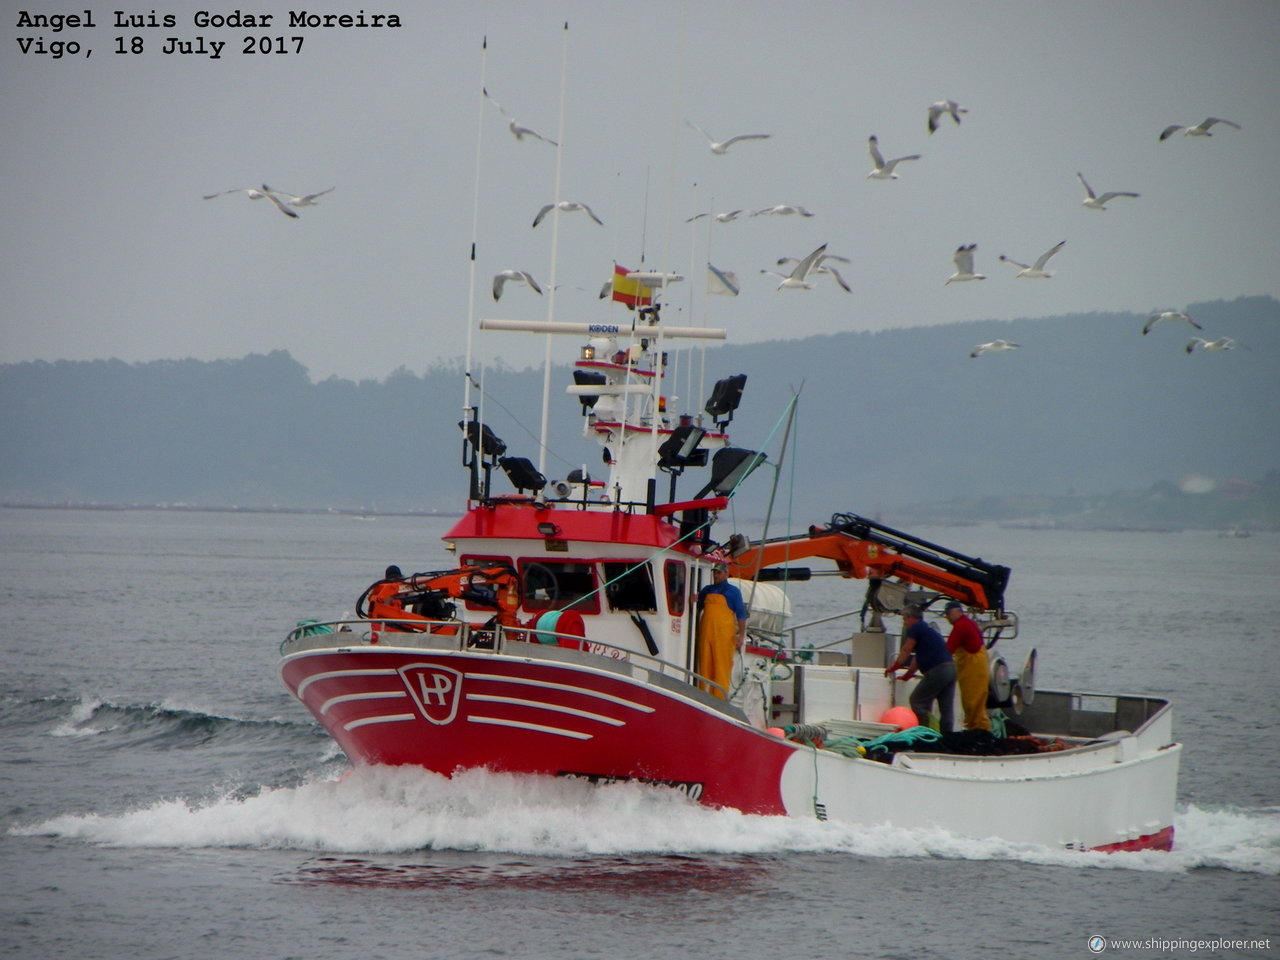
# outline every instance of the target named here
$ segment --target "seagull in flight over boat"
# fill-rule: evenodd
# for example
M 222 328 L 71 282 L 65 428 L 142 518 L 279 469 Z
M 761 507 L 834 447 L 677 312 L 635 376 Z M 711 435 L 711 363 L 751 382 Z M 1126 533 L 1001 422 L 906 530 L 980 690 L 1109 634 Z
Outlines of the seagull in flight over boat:
M 1110 191 L 1098 196 L 1094 191 L 1081 173 L 1077 172 L 1076 176 L 1084 189 L 1086 197 L 1082 204 L 1084 208 L 1105 211 L 1105 204 L 1117 197 L 1127 197 L 1138 198 L 1139 194 L 1131 192 Z
M 236 188 L 205 196 L 202 198 L 207 200 L 233 193 L 246 193 L 250 199 L 255 200 L 266 198 L 270 200 L 282 213 L 291 218 L 298 218 L 298 214 L 287 207 L 283 201 L 273 192 L 264 187 L 262 189 L 254 188 Z
M 715 155 L 725 155 L 731 145 L 740 141 L 767 139 L 771 138 L 771 134 L 752 134 L 738 135 L 721 142 L 717 141 L 701 128 L 686 119 L 686 124 L 706 138 L 710 146 L 711 153 Z
M 1165 141 L 1180 129 L 1184 136 L 1207 137 L 1213 136 L 1209 128 L 1220 123 L 1238 130 L 1242 129 L 1240 125 L 1232 121 L 1220 118 L 1208 117 L 1197 125 L 1187 126 L 1177 124 L 1166 127 L 1159 136 L 1159 141 Z
M 531 128 L 522 125 L 497 101 L 488 93 L 487 88 L 482 88 L 482 92 L 485 98 L 492 102 L 499 111 L 508 121 L 508 128 L 517 141 L 523 142 L 526 135 L 558 147 L 559 143 L 544 136 Z
M 1190 355 L 1198 348 L 1208 352 L 1215 352 L 1235 349 L 1237 343 L 1233 338 L 1223 337 L 1215 340 L 1208 340 L 1201 338 L 1194 338 L 1186 345 L 1185 352 Z
M 760 272 L 782 278 L 781 282 L 776 289 L 812 289 L 812 282 L 807 278 L 816 271 L 828 245 L 824 243 L 800 261 L 788 276 L 772 271 L 764 270 Z
M 1010 264 L 1020 268 L 1020 272 L 1016 274 L 1014 278 L 1047 279 L 1053 276 L 1055 272 L 1045 270 L 1044 268 L 1048 260 L 1056 254 L 1065 244 L 1065 240 L 1060 242 L 1040 256 L 1032 266 L 1013 260 L 1002 254 L 997 258 L 1002 262 Z
M 1142 330 L 1142 335 L 1147 335 L 1158 323 L 1166 321 L 1185 321 L 1198 330 L 1204 330 L 1201 325 L 1184 312 L 1176 311 L 1163 311 L 1152 315 L 1148 318 Z
M 944 286 L 953 282 L 958 282 L 974 280 L 986 280 L 986 275 L 974 273 L 974 252 L 976 248 L 976 244 L 958 246 L 953 257 L 953 261 L 956 267 L 956 272 L 945 281 Z
M 945 113 L 949 113 L 956 125 L 960 124 L 960 115 L 969 112 L 953 100 L 941 100 L 930 105 L 928 109 L 928 131 L 931 135 L 937 130 L 941 117 Z
M 838 261 L 846 264 L 851 263 L 851 259 L 838 255 L 824 253 L 815 260 L 809 274 L 814 276 L 826 274 L 833 277 L 841 288 L 851 293 L 851 288 L 836 268 L 827 265 L 827 261 Z M 778 258 L 777 266 L 785 266 L 789 264 L 798 264 L 802 262 L 796 258 L 788 257 Z M 778 276 L 782 274 L 773 274 Z
M 757 216 L 765 214 L 774 215 L 784 215 L 797 214 L 803 217 L 811 217 L 815 215 L 802 206 L 786 204 L 781 204 L 766 208 L 753 212 L 751 216 Z
M 533 277 L 525 271 L 513 270 L 504 270 L 494 276 L 492 290 L 494 300 L 498 301 L 502 294 L 505 284 L 509 281 L 526 283 L 535 293 L 542 294 L 542 290 Z
M 1021 345 L 1004 339 L 997 339 L 990 342 L 981 344 L 975 347 L 970 354 L 970 358 L 976 358 L 984 353 L 1005 351 L 1020 348 Z
M 894 173 L 894 168 L 901 162 L 921 159 L 921 154 L 899 157 L 885 162 L 879 148 L 877 136 L 872 135 L 868 141 L 870 155 L 875 168 L 867 175 L 867 179 L 888 180 L 898 179 L 898 174 Z
M 290 207 L 304 207 L 315 206 L 319 197 L 333 191 L 337 187 L 331 187 L 326 190 L 302 196 L 293 195 L 288 193 L 270 188 L 264 184 L 262 190 L 268 194 L 278 198 Z
M 599 225 L 604 226 L 603 222 L 598 218 L 587 204 L 573 201 L 561 201 L 558 203 L 548 204 L 542 207 L 535 217 L 532 225 L 535 229 L 550 211 L 554 209 L 563 212 L 583 211 L 594 221 Z
M 701 213 L 687 219 L 685 222 L 690 223 L 704 217 L 713 217 L 718 223 L 726 223 L 731 222 L 745 211 L 739 209 L 731 211 L 718 213 Z

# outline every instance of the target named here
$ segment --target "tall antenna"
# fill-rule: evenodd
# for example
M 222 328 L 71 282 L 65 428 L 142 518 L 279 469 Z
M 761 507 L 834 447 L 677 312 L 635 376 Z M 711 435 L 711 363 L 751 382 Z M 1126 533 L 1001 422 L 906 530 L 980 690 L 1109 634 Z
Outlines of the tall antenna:
M 473 206 L 470 253 L 466 342 L 464 369 L 464 390 L 463 417 L 468 420 L 471 415 L 471 395 L 473 352 L 473 335 L 475 324 L 475 307 L 478 219 L 480 192 L 480 169 L 484 121 L 487 59 L 487 34 L 482 39 L 481 75 L 481 93 L 477 115 L 476 149 L 473 179 L 474 183 Z
M 568 24 L 565 20 L 562 36 L 562 57 L 560 95 L 554 198 L 554 203 L 558 205 L 561 199 L 562 160 L 565 140 L 564 132 L 565 122 L 565 96 L 567 65 Z M 545 476 L 549 433 L 549 413 L 552 354 L 552 336 L 548 333 L 545 338 L 544 373 L 539 454 L 539 472 Z M 554 320 L 555 310 L 557 257 L 558 253 L 559 211 L 557 206 L 552 226 L 552 243 L 548 298 L 548 324 Z

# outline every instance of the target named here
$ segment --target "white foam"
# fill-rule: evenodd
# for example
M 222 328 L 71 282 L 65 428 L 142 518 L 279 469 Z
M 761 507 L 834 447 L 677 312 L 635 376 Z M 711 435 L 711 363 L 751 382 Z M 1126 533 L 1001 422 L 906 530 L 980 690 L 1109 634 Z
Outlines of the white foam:
M 596 787 L 580 781 L 469 772 L 450 780 L 415 768 L 358 768 L 342 778 L 312 782 L 297 787 L 264 789 L 246 798 L 242 789 L 202 804 L 174 798 L 121 814 L 68 814 L 9 831 L 17 835 L 51 835 L 122 847 L 247 847 L 339 853 L 395 853 L 433 848 L 555 856 L 674 853 L 707 854 L 847 853 L 862 856 L 1016 861 L 1069 867 L 1174 872 L 1213 867 L 1270 875 L 1280 874 L 1280 810 L 1208 811 L 1191 806 L 1177 816 L 1175 851 L 1110 854 L 1082 853 L 960 837 L 937 829 L 872 828 L 797 818 L 756 816 L 699 806 L 678 793 L 625 782 Z
M 73 706 L 67 719 L 50 731 L 51 735 L 57 737 L 84 737 L 96 735 L 105 731 L 101 729 L 86 726 L 93 718 L 96 713 L 103 705 L 103 701 L 97 698 L 81 697 L 79 701 Z

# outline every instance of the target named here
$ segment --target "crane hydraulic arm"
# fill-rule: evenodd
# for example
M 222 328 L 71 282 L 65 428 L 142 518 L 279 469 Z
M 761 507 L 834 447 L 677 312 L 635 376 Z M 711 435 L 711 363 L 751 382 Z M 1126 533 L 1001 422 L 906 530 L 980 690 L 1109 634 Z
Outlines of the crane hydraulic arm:
M 415 574 L 399 579 L 380 580 L 371 585 L 357 601 L 357 611 L 360 616 L 374 619 L 435 621 L 452 617 L 454 612 L 449 600 L 464 599 L 474 604 L 490 607 L 496 611 L 498 621 L 507 626 L 515 625 L 520 591 L 518 575 L 508 564 L 477 564 L 450 570 Z
M 812 526 L 807 534 L 752 543 L 728 562 L 731 575 L 751 580 L 763 569 L 812 556 L 831 560 L 846 577 L 862 579 L 885 579 L 893 577 L 934 590 L 977 609 L 1002 612 L 1010 569 L 945 548 L 854 514 L 837 513 L 825 527 Z

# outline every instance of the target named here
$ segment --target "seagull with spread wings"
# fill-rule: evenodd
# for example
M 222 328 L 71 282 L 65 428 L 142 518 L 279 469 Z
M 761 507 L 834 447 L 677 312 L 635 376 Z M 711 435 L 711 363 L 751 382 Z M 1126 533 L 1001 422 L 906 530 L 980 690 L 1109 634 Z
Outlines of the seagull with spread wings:
M 1202 326 L 1187 314 L 1179 311 L 1163 311 L 1152 315 L 1148 318 L 1142 330 L 1142 334 L 1147 335 L 1158 323 L 1170 321 L 1185 321 L 1198 330 L 1203 330 Z
M 868 140 L 869 151 L 874 167 L 867 175 L 867 179 L 888 180 L 895 180 L 899 178 L 894 168 L 901 162 L 921 159 L 919 154 L 900 157 L 886 161 L 880 151 L 877 136 L 873 135 Z
M 717 141 L 704 130 L 686 119 L 686 124 L 706 138 L 709 144 L 711 153 L 715 155 L 725 155 L 730 146 L 740 141 L 770 139 L 772 134 L 747 134 L 734 136 L 724 141 Z
M 1160 134 L 1158 139 L 1163 142 L 1181 129 L 1184 136 L 1201 137 L 1209 137 L 1213 135 L 1209 129 L 1216 124 L 1223 124 L 1238 130 L 1242 129 L 1240 125 L 1232 121 L 1214 117 L 1209 117 L 1194 126 L 1187 126 L 1175 124 L 1167 127 Z
M 535 217 L 532 225 L 535 229 L 550 211 L 555 210 L 563 212 L 571 212 L 580 211 L 584 212 L 599 225 L 604 226 L 603 222 L 599 219 L 589 206 L 584 203 L 572 201 L 561 201 L 557 203 L 549 204 L 543 206 Z
M 796 266 L 788 276 L 770 270 L 761 270 L 761 272 L 782 278 L 777 290 L 788 289 L 812 289 L 812 282 L 809 278 L 819 265 L 826 249 L 825 243 L 799 261 Z
M 934 133 L 938 128 L 943 114 L 949 114 L 957 126 L 960 124 L 960 115 L 969 112 L 966 108 L 961 107 L 956 101 L 947 99 L 935 102 L 929 106 L 927 127 L 930 134 Z
M 536 281 L 528 272 L 516 270 L 504 270 L 494 276 L 492 288 L 493 300 L 498 301 L 501 297 L 505 284 L 509 281 L 527 284 L 535 293 L 542 295 L 542 290 Z
M 1020 348 L 1021 345 L 1004 339 L 998 339 L 985 343 L 976 346 L 970 354 L 970 358 L 976 358 L 984 353 L 993 352 L 1000 352 Z
M 557 142 L 544 136 L 533 129 L 521 124 L 495 99 L 489 93 L 486 87 L 481 90 L 485 98 L 491 102 L 508 121 L 508 128 L 517 141 L 523 141 L 526 136 L 530 136 L 554 146 L 558 146 Z
M 1077 172 L 1077 177 L 1085 192 L 1085 199 L 1081 202 L 1084 208 L 1105 211 L 1107 203 L 1117 197 L 1127 197 L 1136 198 L 1140 196 L 1138 193 L 1130 192 L 1111 191 L 1097 195 L 1081 173 Z
M 953 282 L 960 282 L 978 280 L 985 280 L 986 276 L 974 272 L 974 255 L 977 244 L 961 245 L 957 248 L 953 257 L 953 261 L 957 270 L 945 281 L 944 285 L 948 285 Z
M 1046 279 L 1051 278 L 1055 272 L 1044 269 L 1049 259 L 1062 249 L 1066 242 L 1064 239 L 1043 254 L 1031 265 L 1021 263 L 1002 254 L 997 258 L 1001 261 L 1020 268 L 1020 272 L 1016 274 L 1014 278 Z
M 237 188 L 223 191 L 209 195 L 204 195 L 203 199 L 207 200 L 233 193 L 245 193 L 250 199 L 255 200 L 266 198 L 271 200 L 279 211 L 290 218 L 298 218 L 298 214 L 287 206 L 275 193 L 264 186 L 263 188 Z

